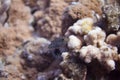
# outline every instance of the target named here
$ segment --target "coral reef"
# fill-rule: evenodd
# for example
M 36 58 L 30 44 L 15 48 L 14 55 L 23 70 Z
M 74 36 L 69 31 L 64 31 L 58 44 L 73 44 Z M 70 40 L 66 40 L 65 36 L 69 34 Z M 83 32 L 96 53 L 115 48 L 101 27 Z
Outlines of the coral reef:
M 120 5 L 120 0 L 0 0 L 0 80 L 120 80 L 120 34 L 119 20 L 120 16 L 120 11 L 119 13 Z

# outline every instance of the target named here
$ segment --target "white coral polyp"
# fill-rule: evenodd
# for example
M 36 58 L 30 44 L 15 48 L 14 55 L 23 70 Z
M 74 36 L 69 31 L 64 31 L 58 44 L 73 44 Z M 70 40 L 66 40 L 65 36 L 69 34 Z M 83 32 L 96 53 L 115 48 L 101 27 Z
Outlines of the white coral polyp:
M 94 22 L 92 18 L 84 18 L 80 20 L 79 20 L 74 24 L 77 25 L 75 24 L 80 25 L 82 25 L 80 26 L 85 25 L 93 25 Z
M 89 63 L 93 61 L 91 60 L 97 59 L 101 64 L 105 65 L 106 68 L 110 71 L 114 69 L 115 69 L 115 63 L 113 58 L 114 56 L 113 55 L 117 54 L 117 48 L 109 45 L 105 45 L 100 48 L 100 49 L 94 46 L 90 45 L 86 46 L 85 46 L 81 48 L 79 52 L 80 52 L 80 56 L 79 54 L 80 59 L 82 59 L 85 63 Z
M 103 58 L 107 58 L 112 57 L 112 50 L 107 46 L 102 46 L 100 49 L 101 53 L 103 57 Z
M 100 54 L 100 50 L 98 48 L 91 45 L 87 46 L 85 46 L 81 48 L 79 52 L 80 52 L 80 58 L 84 60 L 86 63 L 90 63 L 92 60 L 93 59 L 100 59 L 101 55 Z
M 107 60 L 106 62 L 107 66 L 108 64 L 109 70 L 114 70 L 115 68 L 115 64 L 114 60 Z
M 69 37 L 68 46 L 70 49 L 74 49 L 75 51 L 80 49 L 82 45 L 82 43 L 80 39 L 73 35 L 70 35 Z
M 104 44 L 104 41 L 106 36 L 105 32 L 100 29 L 102 28 L 96 27 L 95 29 L 91 30 L 88 34 L 84 36 L 84 39 L 87 45 L 92 45 L 97 46 L 97 44 L 101 44 L 99 43 Z
M 62 55 L 63 59 L 66 59 L 69 54 L 69 52 L 63 52 Z
M 82 35 L 87 33 L 92 29 L 93 25 L 93 19 L 91 18 L 84 18 L 80 20 L 79 19 L 76 23 L 75 22 L 73 26 L 70 26 L 65 34 L 65 35 L 69 36 L 67 35 L 70 35 L 71 32 L 75 34 L 79 34 L 78 33 Z
M 102 59 L 107 59 L 111 58 L 112 60 L 113 55 L 116 55 L 118 50 L 117 47 L 114 47 L 110 45 L 105 45 L 101 47 L 100 50 L 102 57 Z

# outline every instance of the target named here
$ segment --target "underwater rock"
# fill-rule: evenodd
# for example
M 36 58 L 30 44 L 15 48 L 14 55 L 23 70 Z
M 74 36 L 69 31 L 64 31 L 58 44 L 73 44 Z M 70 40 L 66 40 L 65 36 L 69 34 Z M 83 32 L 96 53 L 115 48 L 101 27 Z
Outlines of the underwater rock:
M 114 0 L 107 0 L 103 6 L 102 7 L 103 15 L 102 19 L 104 20 L 106 20 L 102 23 L 107 25 L 103 26 L 102 24 L 100 25 L 104 27 L 102 27 L 106 32 L 106 33 L 110 34 L 109 33 L 117 32 L 119 30 L 120 26 L 119 22 L 120 22 L 119 18 L 120 16 L 120 11 L 119 13 L 120 7 L 116 0 L 112 1 Z
M 3 26 L 4 25 L 6 20 L 8 17 L 8 9 L 10 8 L 11 4 L 11 0 L 1 0 L 0 3 L 0 22 Z
M 80 61 L 76 61 L 78 60 L 74 57 L 68 52 L 63 52 L 65 53 L 62 53 L 63 60 L 60 64 L 62 68 L 63 71 L 63 75 L 67 76 L 65 77 L 69 79 L 67 80 L 71 79 L 69 80 L 86 80 L 87 68 L 84 64 L 79 62 Z

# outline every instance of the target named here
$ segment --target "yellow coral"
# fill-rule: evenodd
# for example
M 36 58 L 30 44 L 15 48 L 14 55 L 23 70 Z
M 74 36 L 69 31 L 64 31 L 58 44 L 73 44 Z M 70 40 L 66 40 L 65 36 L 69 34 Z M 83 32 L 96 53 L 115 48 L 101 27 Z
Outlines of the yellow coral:
M 81 20 L 81 28 L 83 33 L 86 34 L 91 30 L 92 30 L 93 26 L 93 20 L 90 18 L 85 18 Z

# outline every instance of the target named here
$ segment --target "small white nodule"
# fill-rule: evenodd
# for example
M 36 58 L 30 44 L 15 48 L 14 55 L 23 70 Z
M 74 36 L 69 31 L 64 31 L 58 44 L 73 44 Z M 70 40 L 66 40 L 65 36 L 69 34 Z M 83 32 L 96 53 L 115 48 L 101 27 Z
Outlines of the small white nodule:
M 71 35 L 69 36 L 68 47 L 71 49 L 79 49 L 81 47 L 82 43 L 80 39 L 73 35 Z
M 112 70 L 116 69 L 115 68 L 115 62 L 112 60 L 107 60 L 107 64 L 111 69 Z

